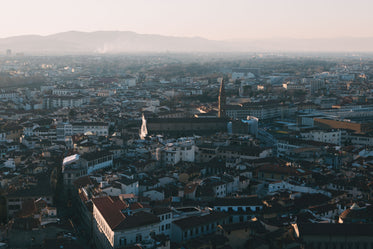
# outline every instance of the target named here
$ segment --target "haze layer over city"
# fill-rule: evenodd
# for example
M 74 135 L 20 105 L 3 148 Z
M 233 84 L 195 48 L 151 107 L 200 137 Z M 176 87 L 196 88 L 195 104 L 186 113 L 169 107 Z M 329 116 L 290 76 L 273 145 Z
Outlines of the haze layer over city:
M 13 0 L 2 3 L 0 38 L 0 248 L 195 249 L 258 249 L 373 248 L 373 30 L 372 1 L 353 1 L 236 0 L 228 1 L 197 0 L 111 1 L 66 0 L 62 2 Z

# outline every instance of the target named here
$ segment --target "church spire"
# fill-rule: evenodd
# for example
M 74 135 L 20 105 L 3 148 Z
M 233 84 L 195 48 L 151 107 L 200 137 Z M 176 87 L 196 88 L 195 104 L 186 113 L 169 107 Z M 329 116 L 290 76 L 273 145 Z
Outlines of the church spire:
M 218 111 L 218 117 L 220 118 L 225 117 L 225 111 L 226 101 L 225 90 L 224 79 L 221 79 L 219 94 L 218 101 L 218 106 L 219 110 Z
M 148 133 L 147 129 L 146 120 L 144 114 L 142 114 L 142 123 L 140 131 L 140 139 L 143 140 L 145 139 Z

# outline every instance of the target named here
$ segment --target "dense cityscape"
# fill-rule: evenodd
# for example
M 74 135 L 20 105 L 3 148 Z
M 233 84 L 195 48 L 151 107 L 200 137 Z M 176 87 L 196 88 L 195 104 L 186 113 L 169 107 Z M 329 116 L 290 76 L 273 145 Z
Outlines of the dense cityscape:
M 9 49 L 0 56 L 0 178 L 1 186 L 0 215 L 1 221 L 0 248 L 146 248 L 150 249 L 185 248 L 217 249 L 240 248 L 373 248 L 373 91 L 373 58 L 370 54 L 200 53 L 170 53 L 63 56 L 29 56 Z

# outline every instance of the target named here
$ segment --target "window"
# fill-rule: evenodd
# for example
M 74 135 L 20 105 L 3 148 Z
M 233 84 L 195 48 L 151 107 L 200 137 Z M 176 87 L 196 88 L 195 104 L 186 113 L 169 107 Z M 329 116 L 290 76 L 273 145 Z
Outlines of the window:
M 127 245 L 127 241 L 125 237 L 121 237 L 123 238 L 120 238 L 119 243 L 120 246 L 124 246 Z
M 142 240 L 142 235 L 141 234 L 137 234 L 136 237 L 136 242 L 141 242 Z
M 20 209 L 20 205 L 9 205 L 8 208 L 10 210 L 16 210 Z

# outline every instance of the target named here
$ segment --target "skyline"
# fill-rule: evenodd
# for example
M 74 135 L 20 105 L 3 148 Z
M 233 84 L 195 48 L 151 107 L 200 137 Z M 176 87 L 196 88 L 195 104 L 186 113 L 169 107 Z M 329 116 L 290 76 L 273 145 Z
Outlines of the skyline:
M 252 1 L 236 0 L 228 2 L 207 0 L 201 1 L 142 0 L 136 2 L 113 0 L 104 2 L 97 0 L 90 1 L 86 0 L 75 1 L 71 0 L 50 4 L 50 1 L 42 0 L 29 1 L 15 0 L 4 3 L 4 11 L 0 17 L 1 28 L 0 38 L 31 34 L 43 36 L 72 30 L 90 32 L 101 30 L 124 31 L 131 31 L 143 34 L 155 34 L 182 37 L 201 37 L 212 40 L 245 40 L 279 38 L 313 39 L 317 38 L 360 37 L 373 37 L 373 31 L 370 27 L 373 22 L 373 17 L 368 11 L 373 7 L 373 2 L 366 0 L 360 0 L 352 2 L 331 0 L 327 1 L 316 0 L 311 2 L 305 1 L 283 0 Z

